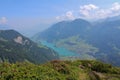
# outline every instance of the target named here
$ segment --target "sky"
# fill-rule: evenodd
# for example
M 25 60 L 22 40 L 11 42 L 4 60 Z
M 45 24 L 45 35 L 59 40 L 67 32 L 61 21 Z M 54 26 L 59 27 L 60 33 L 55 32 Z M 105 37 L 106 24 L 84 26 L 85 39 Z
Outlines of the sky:
M 14 29 L 28 36 L 30 36 L 36 34 L 36 33 L 41 31 L 47 28 L 53 24 L 60 21 L 65 20 L 73 20 L 77 18 L 81 18 L 89 20 L 94 20 L 101 19 L 114 16 L 120 15 L 120 0 L 0 0 L 0 24 L 10 25 L 11 26 L 10 28 Z

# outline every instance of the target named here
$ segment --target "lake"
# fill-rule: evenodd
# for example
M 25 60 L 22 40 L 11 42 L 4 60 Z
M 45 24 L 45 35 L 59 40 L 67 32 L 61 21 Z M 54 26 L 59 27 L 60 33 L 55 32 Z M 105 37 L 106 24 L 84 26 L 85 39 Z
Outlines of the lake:
M 56 47 L 55 44 L 49 43 L 45 41 L 41 41 L 41 44 L 46 46 L 52 49 L 58 53 L 61 57 L 69 57 L 76 56 L 76 53 L 70 51 L 65 48 L 61 47 Z

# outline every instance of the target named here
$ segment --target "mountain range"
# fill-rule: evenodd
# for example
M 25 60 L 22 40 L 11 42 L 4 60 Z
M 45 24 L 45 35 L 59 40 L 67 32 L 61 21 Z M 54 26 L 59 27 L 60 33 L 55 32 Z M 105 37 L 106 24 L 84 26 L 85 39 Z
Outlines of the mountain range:
M 96 59 L 104 62 L 114 64 L 112 65 L 120 66 L 120 35 L 119 37 L 120 31 L 120 18 L 116 17 L 114 17 L 101 21 L 97 22 L 90 22 L 86 20 L 80 19 L 76 19 L 72 21 L 62 21 L 55 24 L 54 24 L 50 27 L 44 31 L 37 34 L 33 37 L 34 39 L 34 41 L 38 42 L 44 40 L 50 43 L 52 43 L 56 45 L 58 47 L 63 47 L 73 52 L 74 52 L 79 55 L 78 57 L 81 59 Z

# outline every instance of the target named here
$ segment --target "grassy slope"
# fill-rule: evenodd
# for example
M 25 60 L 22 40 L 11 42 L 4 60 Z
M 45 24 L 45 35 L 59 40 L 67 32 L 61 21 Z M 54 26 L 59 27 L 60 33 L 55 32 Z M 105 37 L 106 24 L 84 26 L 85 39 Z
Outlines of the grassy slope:
M 81 60 L 82 59 L 87 59 L 92 60 L 90 59 L 95 59 L 95 57 L 94 57 L 90 54 L 94 54 L 99 51 L 99 49 L 85 42 L 87 41 L 84 40 L 79 38 L 79 36 L 73 36 L 65 39 L 63 39 L 56 41 L 56 45 L 59 47 L 63 47 L 78 54 Z
M 111 66 L 111 65 L 100 63 L 102 62 L 92 61 L 85 60 L 71 61 L 59 61 L 55 60 L 57 61 L 52 61 L 45 64 L 40 65 L 36 65 L 28 62 L 18 63 L 12 64 L 5 62 L 0 64 L 0 80 L 120 80 L 120 68 L 114 67 Z

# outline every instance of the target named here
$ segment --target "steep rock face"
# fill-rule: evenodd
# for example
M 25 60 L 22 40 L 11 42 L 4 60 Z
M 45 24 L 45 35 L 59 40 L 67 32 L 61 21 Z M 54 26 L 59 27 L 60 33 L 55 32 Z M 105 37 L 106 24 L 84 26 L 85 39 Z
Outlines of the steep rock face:
M 57 53 L 49 48 L 46 47 L 42 45 L 39 46 L 28 38 L 27 38 L 16 31 L 12 30 L 0 30 L 0 57 L 1 61 L 3 61 L 8 60 L 9 62 L 24 61 L 26 60 L 32 62 L 37 63 L 41 63 L 51 60 L 58 59 L 58 57 Z
M 87 59 L 88 57 L 94 59 L 98 59 L 104 62 L 110 63 L 114 65 L 120 66 L 120 45 L 119 40 L 120 42 L 120 35 L 119 37 L 120 31 L 120 19 L 118 18 L 119 19 L 115 19 L 107 20 L 109 19 L 100 22 L 92 23 L 89 22 L 85 20 L 79 19 L 78 19 L 71 21 L 63 21 L 55 24 L 46 30 L 42 32 L 37 34 L 34 38 L 36 39 L 33 39 L 37 42 L 41 40 L 45 40 L 52 43 L 56 43 L 54 44 L 59 47 L 64 47 L 70 50 L 71 51 L 75 52 L 79 54 L 80 54 L 80 58 L 84 57 L 84 59 Z

